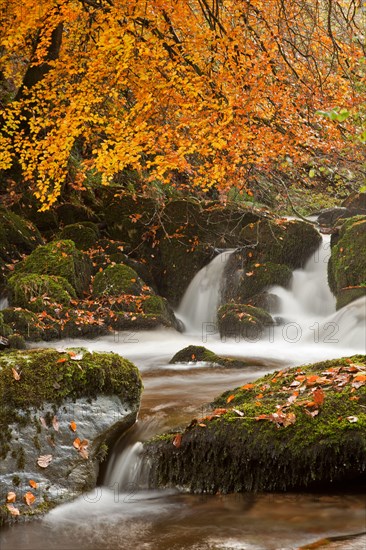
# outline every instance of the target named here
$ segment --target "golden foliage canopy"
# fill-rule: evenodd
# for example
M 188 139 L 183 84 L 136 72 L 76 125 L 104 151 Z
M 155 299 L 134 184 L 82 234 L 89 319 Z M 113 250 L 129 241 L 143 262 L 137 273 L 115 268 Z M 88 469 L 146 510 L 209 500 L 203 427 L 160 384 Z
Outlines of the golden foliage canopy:
M 356 109 L 362 100 L 360 84 L 364 83 L 365 41 L 362 29 L 362 2 L 354 0 L 172 0 L 7 0 L 1 8 L 0 67 L 2 79 L 12 82 L 15 90 L 12 97 L 2 102 L 0 144 L 0 170 L 8 170 L 17 160 L 25 177 L 46 209 L 56 202 L 65 182 L 70 156 L 76 143 L 84 150 L 79 179 L 92 171 L 100 173 L 104 185 L 126 168 L 136 170 L 148 181 L 177 182 L 176 173 L 184 174 L 190 185 L 204 189 L 242 184 L 252 166 L 266 167 L 276 163 L 303 161 L 316 150 L 329 151 L 342 147 L 342 127 L 329 120 L 319 121 L 315 111 L 340 106 Z

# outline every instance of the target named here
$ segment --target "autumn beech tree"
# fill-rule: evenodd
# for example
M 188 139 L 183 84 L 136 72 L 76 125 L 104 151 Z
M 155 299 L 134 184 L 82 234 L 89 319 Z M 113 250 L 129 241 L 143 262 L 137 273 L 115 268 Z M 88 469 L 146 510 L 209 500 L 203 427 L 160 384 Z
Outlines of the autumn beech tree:
M 271 170 L 287 164 L 305 163 L 315 155 L 332 155 L 348 146 L 347 137 L 356 131 L 350 118 L 339 124 L 328 118 L 319 118 L 317 111 L 340 107 L 359 113 L 365 90 L 365 57 L 364 12 L 360 0 L 127 0 L 4 0 L 1 7 L 0 68 L 1 119 L 0 148 L 0 170 L 7 175 L 16 167 L 26 185 L 31 188 L 45 209 L 53 205 L 61 194 L 69 171 L 70 159 L 76 147 L 82 153 L 75 180 L 81 186 L 91 174 L 99 174 L 102 184 L 108 184 L 126 169 L 136 171 L 146 183 L 155 181 L 193 189 L 207 190 L 213 187 L 223 190 L 232 186 L 247 187 L 249 173 L 254 170 Z

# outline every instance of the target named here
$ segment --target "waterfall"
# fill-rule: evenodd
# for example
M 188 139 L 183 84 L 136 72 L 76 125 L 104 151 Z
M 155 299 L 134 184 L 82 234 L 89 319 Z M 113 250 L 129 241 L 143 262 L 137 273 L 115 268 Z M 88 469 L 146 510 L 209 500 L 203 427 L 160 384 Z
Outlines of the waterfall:
M 0 298 L 0 311 L 2 311 L 2 310 L 7 308 L 9 304 L 7 298 Z
M 183 321 L 187 331 L 193 331 L 201 328 L 203 323 L 215 323 L 217 310 L 220 304 L 221 294 L 221 286 L 224 270 L 230 256 L 235 249 L 228 249 L 217 256 L 206 266 L 199 271 L 194 277 L 187 289 L 176 313 L 177 317 Z

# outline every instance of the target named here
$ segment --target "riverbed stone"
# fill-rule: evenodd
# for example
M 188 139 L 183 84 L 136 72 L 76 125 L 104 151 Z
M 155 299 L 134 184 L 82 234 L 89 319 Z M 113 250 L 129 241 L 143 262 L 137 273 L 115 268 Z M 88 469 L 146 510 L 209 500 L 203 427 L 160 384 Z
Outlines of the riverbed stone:
M 366 295 L 366 216 L 358 216 L 353 218 L 346 220 L 341 227 L 337 242 L 332 246 L 331 257 L 328 264 L 328 280 L 330 288 L 337 298 L 337 309 L 343 307 L 359 297 Z
M 0 472 L 1 488 L 0 518 L 3 522 L 40 515 L 56 505 L 70 500 L 94 488 L 96 484 L 99 464 L 106 456 L 109 444 L 120 434 L 135 422 L 140 400 L 142 385 L 138 370 L 132 363 L 113 353 L 90 353 L 84 350 L 61 352 L 51 349 L 0 353 L 0 386 L 3 404 L 0 416 L 1 426 L 0 444 L 1 458 Z M 9 491 L 16 494 L 14 505 L 20 512 L 20 516 L 13 516 L 5 504 Z M 23 500 L 28 491 L 35 497 L 34 503 L 28 506 Z M 36 486 L 29 483 L 33 480 Z
M 263 309 L 249 305 L 234 303 L 228 303 L 223 305 L 218 309 L 217 316 L 219 332 L 221 338 L 228 337 L 255 339 L 260 339 L 264 334 L 268 327 L 275 324 L 270 314 Z
M 203 362 L 208 363 L 213 366 L 219 366 L 229 368 L 242 368 L 248 366 L 248 363 L 244 360 L 220 356 L 203 346 L 190 345 L 176 353 L 169 362 L 170 364 L 185 363 L 192 363 Z
M 366 356 L 358 355 L 274 372 L 242 386 L 225 392 L 211 404 L 205 417 L 192 420 L 187 427 L 157 436 L 145 444 L 145 456 L 150 465 L 150 486 L 156 488 L 177 486 L 193 492 L 210 494 L 249 491 L 329 490 L 341 485 L 348 487 L 359 484 L 364 477 L 366 470 L 366 384 Z

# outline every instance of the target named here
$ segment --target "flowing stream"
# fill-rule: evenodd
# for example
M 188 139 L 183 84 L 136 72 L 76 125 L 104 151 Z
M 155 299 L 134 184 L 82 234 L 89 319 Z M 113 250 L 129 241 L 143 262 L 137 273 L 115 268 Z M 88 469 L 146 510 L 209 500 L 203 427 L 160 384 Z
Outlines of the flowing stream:
M 194 278 L 186 293 L 177 314 L 185 324 L 186 332 L 181 334 L 169 329 L 135 333 L 122 333 L 92 341 L 78 340 L 57 342 L 57 347 L 84 346 L 91 350 L 116 352 L 133 361 L 141 371 L 145 387 L 138 421 L 116 444 L 110 455 L 100 487 L 71 503 L 58 507 L 38 522 L 7 528 L 2 534 L 1 549 L 28 550 L 70 550 L 76 548 L 84 550 L 127 550 L 134 549 L 159 550 L 282 550 L 295 549 L 329 536 L 341 538 L 319 548 L 365 550 L 366 536 L 347 539 L 341 537 L 365 531 L 365 502 L 362 494 L 280 494 L 190 495 L 177 490 L 147 491 L 147 470 L 141 460 L 142 442 L 152 435 L 184 423 L 203 412 L 203 406 L 226 389 L 233 388 L 275 369 L 358 353 L 365 353 L 366 317 L 366 298 L 361 298 L 336 313 L 334 299 L 328 288 L 326 274 L 329 255 L 329 239 L 325 237 L 319 249 L 309 260 L 304 269 L 295 271 L 289 291 L 276 286 L 271 291 L 279 297 L 280 305 L 276 313 L 283 321 L 260 339 L 244 340 L 220 340 L 215 327 L 215 311 L 219 303 L 223 272 L 230 251 L 216 258 Z M 173 354 L 188 344 L 203 345 L 222 355 L 245 358 L 252 366 L 241 371 L 211 367 L 203 363 L 170 365 L 169 361 Z

